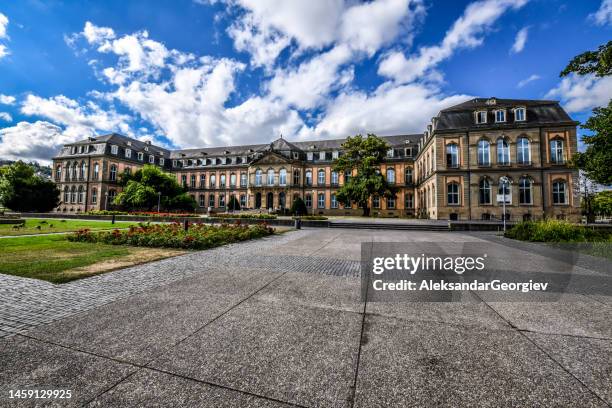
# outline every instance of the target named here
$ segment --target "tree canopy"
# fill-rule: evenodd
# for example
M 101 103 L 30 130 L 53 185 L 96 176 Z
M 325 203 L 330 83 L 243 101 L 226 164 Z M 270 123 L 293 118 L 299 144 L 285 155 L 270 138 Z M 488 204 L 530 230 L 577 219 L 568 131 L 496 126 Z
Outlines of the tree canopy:
M 60 196 L 60 192 L 56 185 L 51 181 L 35 175 L 33 167 L 21 161 L 19 161 L 7 166 L 0 167 L 0 204 L 15 211 L 32 212 L 48 212 L 54 209 L 59 204 Z
M 129 210 L 142 209 L 150 210 L 156 208 L 159 200 L 161 207 L 166 210 L 193 210 L 196 204 L 192 197 L 187 194 L 185 188 L 179 185 L 176 179 L 173 175 L 164 172 L 158 167 L 151 165 L 146 165 L 142 168 L 131 174 L 123 173 L 120 179 L 120 183 L 124 188 L 122 192 L 118 194 L 113 202 L 113 204 Z
M 364 216 L 369 216 L 369 208 L 368 203 L 371 196 L 387 197 L 393 197 L 397 189 L 390 185 L 380 171 L 380 166 L 390 148 L 387 142 L 373 134 L 369 134 L 365 137 L 359 134 L 349 138 L 342 144 L 343 154 L 333 162 L 333 170 L 352 174 L 356 169 L 356 174 L 350 176 L 344 183 L 337 193 L 337 198 L 340 202 L 349 203 L 356 203 L 362 207 Z
M 602 77 L 607 76 L 612 74 L 612 41 L 610 41 L 606 44 L 601 46 L 595 51 L 588 51 L 574 57 L 566 67 L 560 74 L 561 77 L 569 75 L 571 73 L 575 73 L 579 75 L 595 74 L 595 76 Z

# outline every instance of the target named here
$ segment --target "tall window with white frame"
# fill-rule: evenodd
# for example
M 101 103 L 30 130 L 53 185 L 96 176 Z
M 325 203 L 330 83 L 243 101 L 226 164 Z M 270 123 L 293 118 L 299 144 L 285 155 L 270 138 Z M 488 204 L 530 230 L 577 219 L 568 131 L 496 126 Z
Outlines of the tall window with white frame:
M 295 186 L 299 186 L 300 184 L 300 170 L 297 170 L 297 169 L 293 171 L 293 185 Z
M 447 184 L 447 201 L 448 205 L 459 205 L 459 184 L 455 182 L 452 182 Z
M 312 196 L 310 194 L 306 194 L 305 197 L 305 204 L 307 208 L 311 208 L 312 206 Z
M 323 193 L 318 193 L 317 207 L 320 209 L 324 209 L 325 207 L 325 194 Z
M 459 164 L 459 160 L 458 145 L 455 143 L 451 143 L 446 146 L 446 164 L 447 168 L 457 168 Z
M 331 208 L 333 209 L 337 209 L 338 207 L 338 202 L 336 196 L 336 194 L 331 194 Z
M 92 204 L 96 204 L 97 202 L 98 192 L 96 188 L 92 188 L 91 195 L 91 202 Z
M 531 180 L 527 177 L 522 177 L 519 181 L 519 204 L 528 205 L 532 204 L 532 184 Z
M 489 166 L 490 164 L 490 142 L 484 139 L 480 139 L 478 143 L 477 155 L 478 157 L 478 165 L 483 166 Z
M 312 181 L 313 183 L 312 176 L 312 172 L 311 170 L 307 170 L 305 174 L 305 180 L 306 186 L 312 186 Z
M 550 148 L 551 162 L 555 164 L 564 164 L 563 140 L 559 139 L 553 139 L 550 143 Z
M 517 163 L 520 164 L 526 165 L 531 163 L 531 159 L 530 142 L 528 138 L 524 137 L 519 137 L 517 141 Z
M 286 186 L 287 184 L 287 170 L 285 169 L 280 169 L 279 174 L 279 185 L 282 186 Z
M 378 209 L 379 207 L 380 209 L 380 197 L 378 196 L 373 196 L 372 199 L 372 208 Z
M 247 173 L 243 172 L 240 175 L 240 187 L 244 188 L 247 187 Z
M 332 171 L 331 174 L 331 183 L 333 186 L 337 186 L 339 183 L 339 177 L 338 172 L 334 171 Z
M 491 204 L 491 188 L 490 181 L 486 178 L 484 178 L 480 180 L 479 185 L 479 203 L 484 205 Z
M 273 186 L 274 184 L 275 173 L 274 169 L 269 169 L 267 172 L 267 185 L 269 186 Z
M 110 166 L 109 179 L 111 181 L 116 181 L 117 172 L 117 168 L 114 164 Z
M 504 138 L 500 138 L 497 142 L 497 161 L 498 165 L 510 165 L 510 157 L 509 146 L 508 141 Z
M 262 170 L 258 169 L 257 169 L 255 173 L 255 185 L 258 186 L 262 186 Z
M 390 184 L 395 184 L 395 170 L 392 168 L 388 168 L 386 172 L 387 174 L 386 173 L 387 182 Z
M 506 111 L 502 109 L 495 111 L 495 122 L 499 123 L 506 122 Z
M 412 185 L 413 181 L 413 172 L 411 168 L 406 168 L 405 171 L 405 184 L 408 185 Z
M 387 209 L 395 209 L 396 205 L 396 197 L 394 196 L 387 198 Z
M 514 109 L 514 120 L 517 121 L 525 121 L 526 119 L 526 112 L 525 108 L 521 107 Z
M 552 190 L 553 204 L 558 205 L 563 205 L 567 204 L 566 183 L 564 180 L 555 180 L 552 185 Z
M 324 185 L 325 183 L 325 172 L 323 169 L 319 169 L 321 170 L 318 170 L 318 174 L 317 183 L 319 185 Z

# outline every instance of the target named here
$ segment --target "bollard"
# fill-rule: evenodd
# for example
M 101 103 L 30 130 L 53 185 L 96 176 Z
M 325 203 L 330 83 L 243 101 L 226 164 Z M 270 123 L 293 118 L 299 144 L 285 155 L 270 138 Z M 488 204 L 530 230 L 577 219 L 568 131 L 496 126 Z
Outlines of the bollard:
M 188 231 L 189 227 L 189 222 L 188 220 L 184 220 L 184 230 L 187 231 Z
M 301 220 L 300 218 L 296 218 L 295 221 L 295 228 L 297 229 L 301 229 Z
M 116 217 L 114 213 L 112 216 L 111 224 L 115 224 L 115 217 Z

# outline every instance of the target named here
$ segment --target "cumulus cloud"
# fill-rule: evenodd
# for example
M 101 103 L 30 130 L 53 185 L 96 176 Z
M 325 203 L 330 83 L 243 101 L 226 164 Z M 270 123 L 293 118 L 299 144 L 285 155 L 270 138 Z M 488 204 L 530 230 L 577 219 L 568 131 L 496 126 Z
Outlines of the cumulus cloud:
M 536 74 L 533 74 L 528 77 L 518 82 L 517 87 L 520 88 L 521 88 L 528 84 L 541 78 L 540 76 Z
M 569 113 L 587 111 L 599 106 L 607 106 L 612 94 L 612 77 L 608 77 L 598 78 L 593 75 L 580 76 L 573 74 L 561 80 L 558 86 L 548 92 L 546 97 L 559 98 L 565 108 Z
M 595 24 L 602 26 L 608 25 L 612 25 L 612 0 L 603 0 L 601 4 L 599 9 L 595 12 L 589 15 L 589 18 L 595 22 Z
M 512 47 L 510 51 L 510 53 L 520 53 L 524 48 L 527 41 L 528 35 L 528 27 L 524 27 L 518 32 L 515 38 L 515 40 Z
M 458 50 L 464 48 L 474 48 L 482 45 L 484 33 L 508 10 L 516 10 L 524 6 L 528 0 L 483 0 L 469 4 L 460 18 L 456 20 L 440 44 L 433 46 L 421 47 L 417 53 L 407 58 L 402 52 L 392 52 L 380 63 L 378 73 L 383 76 L 391 78 L 397 82 L 407 83 L 428 75 L 441 62 L 449 58 Z M 434 77 L 440 76 L 434 72 Z
M 0 112 L 0 119 L 7 122 L 12 122 L 12 117 L 9 113 L 5 112 Z
M 0 157 L 12 160 L 34 160 L 45 163 L 50 162 L 50 158 L 56 155 L 63 144 L 71 142 L 75 140 L 73 136 L 67 135 L 63 132 L 62 128 L 54 124 L 44 121 L 37 121 L 33 123 L 25 122 L 19 122 L 14 126 L 0 129 Z
M 11 105 L 16 101 L 16 98 L 14 96 L 8 95 L 0 94 L 0 104 Z
M 7 31 L 6 29 L 8 25 L 9 21 L 8 17 L 0 12 L 0 39 L 7 38 Z

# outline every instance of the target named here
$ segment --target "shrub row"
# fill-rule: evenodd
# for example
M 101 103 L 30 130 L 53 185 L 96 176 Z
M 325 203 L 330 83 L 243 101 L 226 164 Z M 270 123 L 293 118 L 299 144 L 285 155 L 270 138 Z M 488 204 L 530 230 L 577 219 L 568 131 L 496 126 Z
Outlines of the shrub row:
M 241 214 L 224 213 L 220 214 L 216 214 L 210 217 L 213 218 L 232 218 L 253 219 L 276 219 L 277 217 L 276 215 L 268 214 Z
M 84 213 L 90 215 L 132 215 L 136 216 L 157 217 L 199 217 L 199 215 L 192 213 L 168 212 L 144 211 L 127 212 L 123 211 L 105 210 L 92 210 Z
M 192 224 L 186 232 L 180 223 L 150 225 L 141 223 L 136 227 L 131 227 L 127 230 L 115 230 L 108 232 L 92 232 L 88 229 L 83 229 L 67 236 L 69 241 L 76 242 L 104 243 L 114 245 L 126 245 L 150 247 L 162 247 L 192 249 L 205 249 L 230 243 L 263 237 L 274 233 L 273 229 L 264 224 L 251 226 L 222 224 L 218 226 L 210 226 L 203 224 Z
M 538 242 L 603 242 L 612 240 L 612 236 L 608 231 L 590 229 L 586 227 L 559 220 L 545 220 L 543 221 L 527 221 L 519 223 L 514 226 L 505 233 L 506 237 L 519 240 Z
M 324 216 L 318 215 L 306 215 L 304 216 L 294 216 L 293 219 L 299 218 L 303 220 L 326 220 L 329 218 Z

